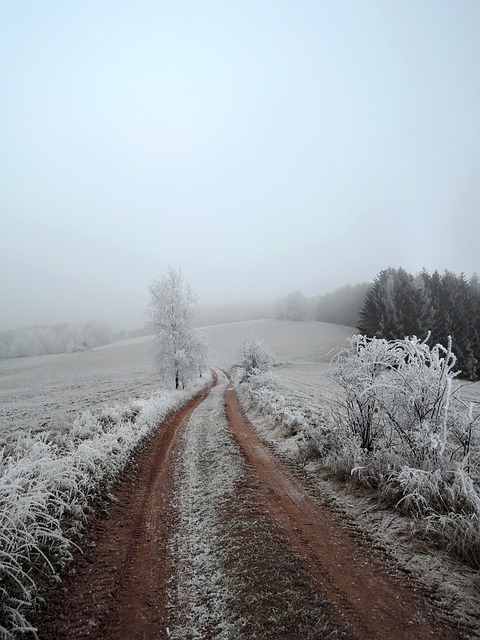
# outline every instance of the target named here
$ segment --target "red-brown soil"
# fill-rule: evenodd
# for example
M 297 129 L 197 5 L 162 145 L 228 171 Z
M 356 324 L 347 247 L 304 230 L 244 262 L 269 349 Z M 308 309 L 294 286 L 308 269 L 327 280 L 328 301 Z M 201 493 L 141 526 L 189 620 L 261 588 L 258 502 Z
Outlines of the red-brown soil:
M 83 541 L 84 553 L 76 556 L 68 574 L 64 577 L 62 587 L 52 598 L 47 609 L 42 612 L 38 621 L 38 633 L 41 640 L 80 640 L 86 638 L 102 640 L 139 640 L 165 637 L 166 619 L 165 584 L 171 569 L 168 565 L 167 542 L 170 537 L 172 522 L 170 501 L 173 488 L 173 470 L 178 433 L 193 411 L 204 399 L 209 391 L 209 386 L 171 416 L 156 432 L 153 438 L 135 455 L 130 468 L 115 491 L 115 499 L 107 514 L 96 517 Z M 216 375 L 212 384 L 218 383 Z

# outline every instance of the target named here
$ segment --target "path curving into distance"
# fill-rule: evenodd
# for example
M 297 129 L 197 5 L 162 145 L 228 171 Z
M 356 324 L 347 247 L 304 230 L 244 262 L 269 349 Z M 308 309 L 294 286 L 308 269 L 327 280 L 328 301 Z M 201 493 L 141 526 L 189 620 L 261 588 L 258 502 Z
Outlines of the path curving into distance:
M 136 454 L 107 507 L 92 520 L 82 543 L 83 554 L 77 554 L 49 603 L 37 617 L 39 640 L 106 640 L 158 640 L 164 638 L 229 638 L 236 639 L 355 638 L 359 640 L 411 640 L 460 638 L 455 629 L 443 629 L 435 624 L 426 599 L 389 575 L 330 511 L 311 496 L 302 482 L 269 449 L 246 420 L 230 377 L 220 370 L 213 374 L 212 383 L 166 420 Z

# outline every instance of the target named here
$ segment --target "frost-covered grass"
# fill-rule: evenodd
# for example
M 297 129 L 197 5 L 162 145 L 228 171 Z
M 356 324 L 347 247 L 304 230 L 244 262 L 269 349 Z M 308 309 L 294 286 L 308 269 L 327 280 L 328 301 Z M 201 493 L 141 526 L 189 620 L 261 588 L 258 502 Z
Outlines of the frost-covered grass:
M 51 432 L 68 431 L 71 423 L 78 414 L 86 410 L 98 410 L 105 405 L 124 401 L 129 398 L 152 394 L 159 385 L 152 364 L 153 342 L 151 336 L 122 341 L 93 349 L 73 353 L 0 360 L 0 446 L 22 431 L 40 433 L 47 430 Z
M 233 596 L 224 566 L 224 558 L 219 543 L 222 539 L 221 522 L 225 506 L 245 472 L 245 465 L 228 427 L 223 406 L 224 384 L 211 391 L 209 396 L 192 415 L 183 434 L 182 443 L 182 456 L 177 467 L 176 490 L 176 506 L 180 521 L 177 534 L 173 538 L 171 550 L 176 568 L 177 581 L 171 595 L 172 606 L 177 610 L 180 623 L 172 632 L 171 638 L 202 638 L 206 637 L 227 638 L 234 637 L 235 622 L 231 619 L 229 603 Z
M 77 538 L 91 509 L 94 498 L 108 490 L 109 486 L 124 468 L 136 447 L 173 411 L 183 405 L 206 380 L 186 391 L 179 392 L 167 391 L 158 392 L 149 398 L 139 398 L 105 407 L 96 413 L 86 411 L 77 416 L 67 431 L 19 434 L 4 445 L 0 452 L 0 639 L 15 638 L 20 632 L 28 630 L 34 634 L 28 619 L 44 590 L 58 578 L 58 572 L 70 559 L 72 545 Z

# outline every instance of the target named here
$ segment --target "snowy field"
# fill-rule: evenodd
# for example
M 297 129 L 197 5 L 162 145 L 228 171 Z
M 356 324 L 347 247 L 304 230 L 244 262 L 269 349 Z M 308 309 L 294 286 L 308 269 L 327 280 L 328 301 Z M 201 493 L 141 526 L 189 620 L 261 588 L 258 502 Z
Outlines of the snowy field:
M 245 322 L 211 326 L 203 330 L 208 340 L 210 352 L 210 360 L 212 364 L 228 369 L 240 359 L 240 352 L 245 338 L 254 335 L 263 340 L 265 347 L 274 355 L 276 364 L 329 363 L 334 351 L 346 346 L 346 338 L 356 331 L 352 328 L 338 325 L 316 322 L 302 322 L 267 320 L 254 320 Z
M 132 397 L 149 396 L 158 388 L 159 384 L 152 367 L 152 351 L 153 345 L 151 337 L 142 337 L 122 341 L 90 350 L 73 353 L 0 360 L 0 445 L 13 435 L 23 431 L 37 432 L 46 430 L 55 431 L 66 429 L 76 416 L 84 410 L 94 411 L 104 406 L 126 401 Z
M 67 430 L 77 414 L 87 410 L 95 412 L 103 407 L 134 398 L 151 396 L 161 384 L 152 367 L 153 342 L 151 336 L 122 341 L 94 349 L 75 353 L 0 360 L 0 445 L 23 430 L 35 432 Z M 227 369 L 239 361 L 241 348 L 245 338 L 252 335 L 259 337 L 273 354 L 276 362 L 275 371 L 284 386 L 283 393 L 293 406 L 326 405 L 337 391 L 326 375 L 333 353 L 346 345 L 347 337 L 356 332 L 353 328 L 325 323 L 258 320 L 205 327 L 204 331 L 209 344 L 209 361 L 211 365 Z M 480 400 L 480 382 L 465 388 L 464 394 L 471 400 Z
M 122 341 L 93 349 L 74 353 L 0 360 L 0 445 L 19 433 L 68 430 L 77 415 L 86 410 L 94 412 L 106 406 L 138 397 L 149 397 L 158 389 L 161 383 L 152 366 L 153 341 L 151 337 L 142 337 Z M 273 353 L 279 365 L 276 370 L 291 388 L 292 394 L 298 393 L 300 399 L 306 392 L 313 398 L 324 382 L 323 373 L 331 356 L 330 351 L 344 345 L 347 336 L 353 331 L 346 327 L 315 322 L 304 323 L 268 320 L 261 320 L 206 327 L 204 331 L 209 343 L 209 360 L 211 365 L 227 369 L 237 362 L 244 339 L 253 334 L 263 339 L 267 348 Z
M 214 365 L 227 369 L 240 360 L 240 352 L 245 338 L 254 335 L 262 339 L 266 348 L 273 354 L 276 364 L 273 371 L 279 377 L 282 387 L 281 391 L 291 406 L 300 408 L 330 405 L 340 390 L 327 376 L 331 359 L 336 352 L 347 346 L 347 338 L 358 331 L 353 327 L 317 322 L 303 322 L 263 320 L 211 326 L 204 329 L 210 347 L 210 362 Z M 468 402 L 480 402 L 480 381 L 474 384 L 458 381 L 462 388 L 461 396 Z

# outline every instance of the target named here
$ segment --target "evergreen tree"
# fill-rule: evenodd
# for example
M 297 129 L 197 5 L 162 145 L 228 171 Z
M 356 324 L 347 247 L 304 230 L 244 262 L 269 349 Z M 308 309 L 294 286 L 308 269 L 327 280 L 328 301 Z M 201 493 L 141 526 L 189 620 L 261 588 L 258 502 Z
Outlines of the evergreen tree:
M 474 350 L 477 361 L 475 375 L 475 379 L 480 379 L 480 280 L 477 274 L 474 274 L 469 282 L 470 286 L 473 303 L 474 327 Z
M 359 329 L 361 332 L 370 337 L 374 337 L 391 339 L 396 336 L 397 330 L 397 323 L 394 296 L 394 279 L 395 269 L 391 268 L 379 272 L 366 294 L 363 306 L 360 312 Z
M 462 375 L 471 379 L 475 379 L 478 363 L 478 343 L 476 337 L 476 304 L 475 295 L 472 288 L 463 273 L 457 278 L 456 301 L 455 312 L 453 316 L 454 324 L 452 335 L 453 350 L 457 356 L 459 367 L 462 371 Z
M 360 314 L 359 329 L 369 337 L 384 338 L 388 340 L 399 339 L 414 335 L 423 339 L 431 331 L 431 342 L 447 345 L 451 336 L 458 367 L 465 378 L 477 379 L 480 375 L 480 281 L 476 275 L 468 282 L 463 273 L 459 276 L 446 270 L 441 277 L 437 270 L 431 275 L 425 270 L 415 277 L 402 269 L 389 268 L 380 272 L 367 292 Z

